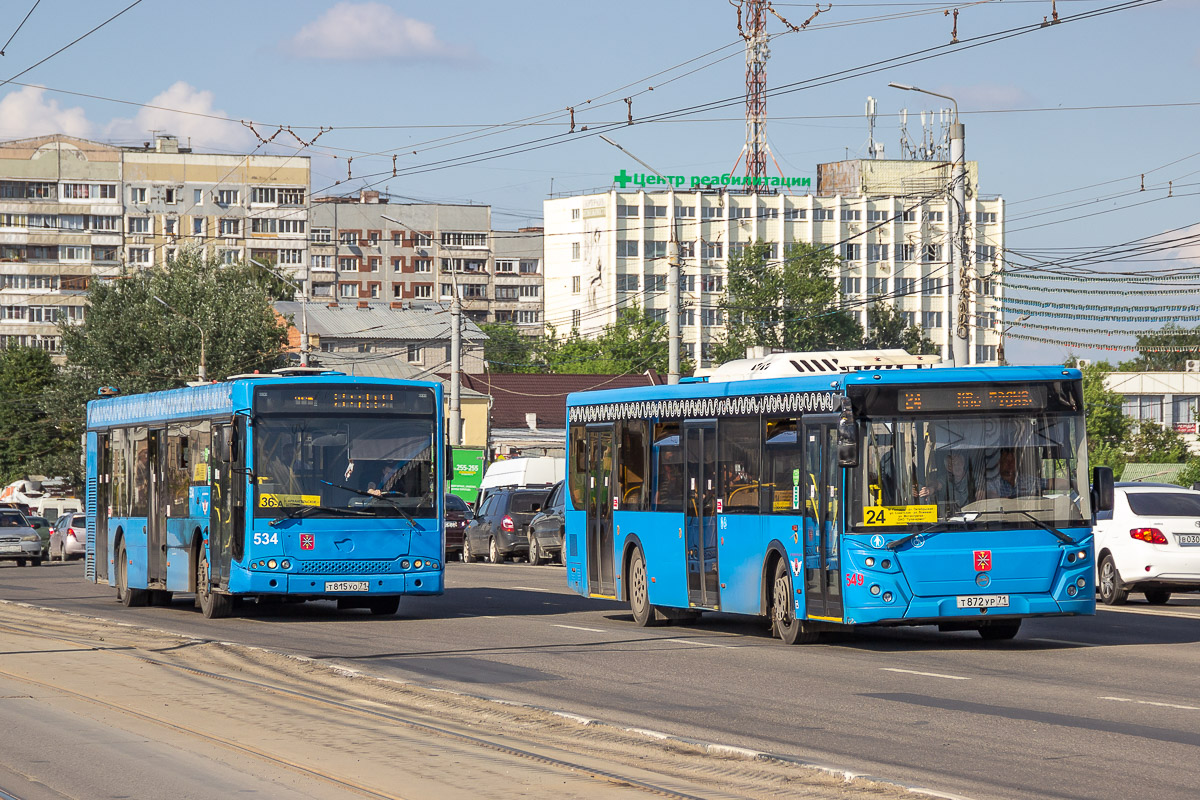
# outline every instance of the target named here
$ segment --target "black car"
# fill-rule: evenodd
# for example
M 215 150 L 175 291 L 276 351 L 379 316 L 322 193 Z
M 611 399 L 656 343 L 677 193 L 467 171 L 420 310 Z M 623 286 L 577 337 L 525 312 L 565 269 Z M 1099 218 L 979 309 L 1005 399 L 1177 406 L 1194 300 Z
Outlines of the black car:
M 528 526 L 533 517 L 545 505 L 549 488 L 503 488 L 489 491 L 464 533 L 463 561 L 479 561 L 485 554 L 493 564 L 517 556 L 527 556 L 529 552 Z
M 448 493 L 445 497 L 445 548 L 447 561 L 452 557 L 462 556 L 463 548 L 463 538 L 465 529 L 473 515 L 471 508 L 462 498 Z
M 550 491 L 543 509 L 535 515 L 529 524 L 529 563 L 536 565 L 556 559 L 561 563 L 563 559 L 564 531 L 565 527 L 565 484 L 560 480 Z

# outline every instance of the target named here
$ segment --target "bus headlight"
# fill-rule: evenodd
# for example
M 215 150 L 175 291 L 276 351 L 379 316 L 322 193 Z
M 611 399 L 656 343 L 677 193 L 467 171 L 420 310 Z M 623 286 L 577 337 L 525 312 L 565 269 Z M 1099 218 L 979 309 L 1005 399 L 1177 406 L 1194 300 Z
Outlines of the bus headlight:
M 410 562 L 406 559 L 400 562 L 400 564 L 401 568 L 407 570 L 410 566 Z
M 885 592 L 882 596 L 882 600 L 886 603 L 891 603 L 893 599 L 893 596 L 891 592 Z
M 1066 590 L 1067 594 L 1073 598 L 1078 592 L 1078 588 L 1074 585 L 1069 585 Z
M 875 557 L 868 557 L 864 559 L 865 566 L 869 567 L 873 567 L 875 564 Z
M 419 569 L 423 566 L 423 561 L 418 559 L 413 562 L 413 566 L 415 569 Z
M 275 569 L 277 566 L 277 562 L 273 559 L 269 559 L 266 566 L 270 569 Z
M 875 596 L 880 595 L 881 589 L 880 585 L 875 584 L 870 587 L 870 593 Z
M 290 569 L 290 561 L 284 559 L 281 563 L 281 567 L 285 570 Z
M 1076 585 L 1081 589 L 1085 588 L 1086 584 L 1086 579 L 1083 577 L 1079 577 L 1076 582 Z

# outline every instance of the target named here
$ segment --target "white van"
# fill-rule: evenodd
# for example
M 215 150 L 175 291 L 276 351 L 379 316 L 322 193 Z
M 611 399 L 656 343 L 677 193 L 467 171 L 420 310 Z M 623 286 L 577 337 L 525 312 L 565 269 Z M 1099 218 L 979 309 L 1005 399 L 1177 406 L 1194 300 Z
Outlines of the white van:
M 546 457 L 520 457 L 496 461 L 488 466 L 480 484 L 476 507 L 480 505 L 488 490 L 503 487 L 549 487 L 562 480 L 565 474 L 565 458 Z
M 36 516 L 40 516 L 48 520 L 52 526 L 62 514 L 73 513 L 81 513 L 83 509 L 82 503 L 78 498 L 70 497 L 60 497 L 44 496 L 30 502 L 31 512 Z

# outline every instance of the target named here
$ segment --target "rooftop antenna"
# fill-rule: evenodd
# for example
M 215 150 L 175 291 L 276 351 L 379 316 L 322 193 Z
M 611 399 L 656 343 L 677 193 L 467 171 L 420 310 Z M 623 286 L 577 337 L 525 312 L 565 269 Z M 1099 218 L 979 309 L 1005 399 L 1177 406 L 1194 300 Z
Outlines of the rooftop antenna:
M 911 160 L 915 157 L 907 129 L 908 110 L 905 108 L 899 112 L 900 124 L 900 146 L 901 158 Z
M 746 63 L 746 140 L 744 145 L 746 156 L 746 176 L 765 178 L 767 146 L 765 124 L 766 79 L 765 70 L 770 53 L 766 30 L 766 0 L 750 0 L 746 3 L 747 31 L 745 41 Z
M 876 142 L 874 135 L 877 107 L 875 98 L 868 96 L 866 104 L 866 115 L 868 122 L 868 143 L 867 150 L 870 159 L 882 159 L 884 156 L 884 144 Z

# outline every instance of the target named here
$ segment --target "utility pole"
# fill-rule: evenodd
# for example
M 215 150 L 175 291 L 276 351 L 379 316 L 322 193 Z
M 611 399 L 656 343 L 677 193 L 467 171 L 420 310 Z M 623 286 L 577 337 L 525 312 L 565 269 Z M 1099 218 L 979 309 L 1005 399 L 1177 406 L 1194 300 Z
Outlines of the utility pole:
M 207 383 L 206 364 L 206 333 L 204 328 L 194 320 L 178 311 L 156 295 L 152 295 L 152 298 L 170 311 L 191 324 L 196 327 L 200 335 L 200 358 L 198 368 L 198 381 L 202 383 Z
M 302 318 L 302 339 L 300 351 L 301 365 L 305 367 L 309 366 L 310 343 L 307 310 L 308 304 L 307 279 L 303 288 L 272 269 L 268 266 L 250 257 L 250 263 L 263 269 L 297 290 L 300 295 Z
M 668 268 L 667 283 L 668 305 L 667 314 L 668 340 L 668 385 L 678 384 L 680 376 L 680 357 L 681 341 L 680 318 L 680 272 L 679 245 L 676 230 L 676 220 L 674 210 L 674 194 L 673 190 L 668 193 L 671 223 L 668 246 Z M 606 136 L 600 135 L 601 139 L 628 155 L 645 168 L 665 181 L 665 185 L 672 186 L 672 182 L 652 167 Z
M 450 311 L 451 317 L 450 399 L 448 419 L 448 436 L 452 447 L 461 447 L 461 323 L 462 311 L 456 266 L 451 262 L 450 266 L 453 289 Z M 406 223 L 381 213 L 381 218 L 399 225 L 421 236 L 425 235 Z M 431 239 L 432 244 L 440 250 L 442 244 Z M 435 236 L 440 232 L 440 225 L 435 223 Z

